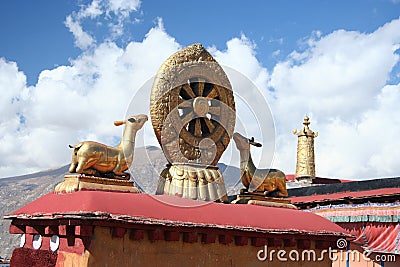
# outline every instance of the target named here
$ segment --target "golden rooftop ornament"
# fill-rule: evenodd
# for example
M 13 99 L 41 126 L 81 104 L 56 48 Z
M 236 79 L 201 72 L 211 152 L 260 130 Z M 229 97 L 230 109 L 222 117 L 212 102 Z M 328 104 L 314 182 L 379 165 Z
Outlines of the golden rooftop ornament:
M 218 161 L 229 144 L 235 125 L 235 104 L 231 85 L 227 76 L 222 68 L 205 48 L 200 44 L 194 44 L 183 49 L 170 56 L 161 66 L 154 81 L 151 94 L 150 105 L 151 120 L 155 134 L 166 158 L 169 163 L 166 169 L 162 171 L 156 193 L 180 196 L 180 197 L 212 201 L 216 200 L 227 201 L 226 189 L 222 175 L 217 166 Z
M 95 190 L 122 191 L 135 193 L 139 193 L 139 189 L 134 186 L 134 182 L 130 180 L 130 175 L 127 171 L 132 163 L 134 156 L 135 142 L 136 134 L 143 126 L 148 119 L 147 115 L 141 114 L 142 115 L 132 116 L 125 120 L 115 121 L 114 124 L 116 126 L 125 125 L 122 138 L 119 144 L 115 147 L 108 146 L 103 144 L 91 141 L 80 142 L 74 145 L 68 147 L 73 148 L 71 164 L 69 170 L 72 174 L 64 176 L 64 181 L 58 184 L 55 188 L 55 193 L 69 193 L 82 190 Z
M 303 130 L 298 131 L 296 128 L 293 133 L 298 136 L 297 156 L 296 171 L 295 178 L 315 178 L 315 167 L 314 144 L 314 138 L 318 137 L 318 132 L 313 132 L 309 127 L 310 122 L 309 121 L 309 117 L 305 115 L 303 124 L 304 126 Z

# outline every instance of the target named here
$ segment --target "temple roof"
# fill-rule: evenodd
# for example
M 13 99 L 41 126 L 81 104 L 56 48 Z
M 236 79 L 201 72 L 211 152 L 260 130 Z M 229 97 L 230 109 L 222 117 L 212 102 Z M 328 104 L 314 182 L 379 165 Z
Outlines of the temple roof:
M 303 208 L 317 205 L 321 205 L 345 203 L 362 203 L 370 201 L 371 202 L 391 202 L 399 199 L 400 195 L 400 177 L 393 178 L 387 178 L 339 183 L 319 185 L 288 189 L 289 199 L 297 206 Z
M 352 182 L 352 180 L 336 178 L 328 178 L 320 177 L 316 177 L 312 179 L 312 184 L 328 184 L 341 183 Z M 295 174 L 286 174 L 286 181 L 290 182 L 291 181 L 295 181 Z
M 5 218 L 32 219 L 49 219 L 70 218 L 79 219 L 112 220 L 138 224 L 156 224 L 170 226 L 199 227 L 207 227 L 245 231 L 251 231 L 281 234 L 298 234 L 344 236 L 349 236 L 342 228 L 326 219 L 312 213 L 299 210 L 251 205 L 227 204 L 200 201 L 164 195 L 158 196 L 118 192 L 98 191 L 80 191 L 72 193 L 64 194 L 49 193 L 10 214 Z
M 346 200 L 350 201 L 356 199 L 363 199 L 367 201 L 373 197 L 394 196 L 400 196 L 400 188 L 384 188 L 380 189 L 366 190 L 361 191 L 351 192 L 340 192 L 328 194 L 322 194 L 306 196 L 295 196 L 290 198 L 293 204 L 302 203 L 307 203 L 322 202 L 342 200 Z
M 315 207 L 307 210 L 307 211 L 312 212 L 330 220 L 331 221 L 336 223 L 353 222 L 392 222 L 396 223 L 400 222 L 400 202 L 384 203 L 373 203 L 367 202 L 360 204 L 346 204 L 319 206 Z

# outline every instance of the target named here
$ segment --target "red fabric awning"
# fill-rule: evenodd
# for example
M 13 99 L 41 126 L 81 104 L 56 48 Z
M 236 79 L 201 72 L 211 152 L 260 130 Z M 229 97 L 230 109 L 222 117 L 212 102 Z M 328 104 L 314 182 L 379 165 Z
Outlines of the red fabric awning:
M 390 223 L 368 222 L 358 222 L 354 223 L 337 223 L 346 230 L 357 238 L 352 241 L 363 247 L 367 251 L 383 253 L 400 254 L 400 223 Z

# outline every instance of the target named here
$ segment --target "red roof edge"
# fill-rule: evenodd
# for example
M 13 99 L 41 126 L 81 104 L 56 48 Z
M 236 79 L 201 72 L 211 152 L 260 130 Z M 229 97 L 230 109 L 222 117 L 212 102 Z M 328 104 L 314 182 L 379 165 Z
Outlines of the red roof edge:
M 191 227 L 207 227 L 248 231 L 268 232 L 317 235 L 346 236 L 347 232 L 339 226 L 320 216 L 304 211 L 291 209 L 241 204 L 226 204 L 211 202 L 205 202 L 165 195 L 157 196 L 145 194 L 139 194 L 115 192 L 87 191 L 80 191 L 72 193 L 64 194 L 49 193 L 34 201 L 5 217 L 9 219 L 48 219 L 72 216 L 72 217 L 84 219 L 88 216 L 101 220 L 113 219 L 118 220 L 126 220 L 131 223 L 167 223 L 172 226 L 185 225 Z

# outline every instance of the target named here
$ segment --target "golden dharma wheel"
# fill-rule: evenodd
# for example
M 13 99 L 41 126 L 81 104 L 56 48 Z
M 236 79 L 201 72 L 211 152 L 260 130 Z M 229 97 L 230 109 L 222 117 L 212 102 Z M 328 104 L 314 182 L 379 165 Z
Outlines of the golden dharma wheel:
M 169 163 L 176 164 L 185 164 L 189 163 L 215 166 L 228 145 L 235 126 L 235 106 L 233 94 L 230 82 L 222 68 L 202 45 L 194 44 L 183 49 L 170 56 L 162 65 L 158 71 L 153 84 L 150 103 L 150 110 L 152 125 L 158 140 Z

